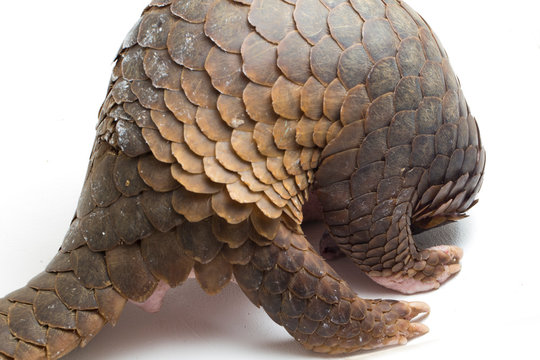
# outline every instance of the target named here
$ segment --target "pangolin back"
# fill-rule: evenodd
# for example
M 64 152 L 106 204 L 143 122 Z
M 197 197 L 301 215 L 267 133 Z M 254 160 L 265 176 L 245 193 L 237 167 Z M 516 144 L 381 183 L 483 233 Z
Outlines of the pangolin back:
M 427 227 L 460 217 L 471 206 L 480 187 L 485 158 L 476 125 L 442 46 L 423 18 L 400 0 L 198 0 L 153 0 L 125 39 L 117 56 L 107 96 L 100 111 L 96 137 L 85 182 L 73 220 L 60 249 L 47 268 L 24 287 L 0 299 L 0 359 L 57 359 L 91 340 L 106 323 L 115 323 L 127 300 L 143 304 L 167 288 L 181 285 L 193 271 L 202 288 L 211 295 L 220 291 L 234 278 L 248 298 L 308 349 L 328 353 L 339 353 L 403 343 L 428 329 L 412 319 L 429 309 L 424 303 L 359 299 L 346 282 L 321 258 L 305 238 L 302 227 L 304 205 L 315 190 L 331 235 L 344 252 L 380 283 L 391 276 L 437 285 L 442 273 L 455 270 L 459 256 L 447 249 L 417 251 L 411 237 L 410 223 Z

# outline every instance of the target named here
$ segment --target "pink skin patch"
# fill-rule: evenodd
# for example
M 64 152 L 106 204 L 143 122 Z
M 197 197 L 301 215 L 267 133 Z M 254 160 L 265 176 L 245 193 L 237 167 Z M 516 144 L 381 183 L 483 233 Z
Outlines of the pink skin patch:
M 444 269 L 442 273 L 438 274 L 435 278 L 419 280 L 406 276 L 401 273 L 386 277 L 382 276 L 374 276 L 368 275 L 372 280 L 380 285 L 395 291 L 405 294 L 413 294 L 438 289 L 442 283 L 449 279 L 453 275 L 460 271 L 461 265 L 457 263 L 454 264 L 444 265 Z M 453 259 L 459 260 L 463 256 L 463 252 L 459 247 L 443 245 L 430 248 L 428 249 L 430 250 L 443 252 L 447 254 Z
M 171 287 L 164 281 L 159 281 L 158 285 L 151 296 L 146 301 L 142 303 L 136 302 L 129 300 L 131 302 L 145 311 L 151 313 L 155 313 L 159 311 L 162 305 L 164 296 Z

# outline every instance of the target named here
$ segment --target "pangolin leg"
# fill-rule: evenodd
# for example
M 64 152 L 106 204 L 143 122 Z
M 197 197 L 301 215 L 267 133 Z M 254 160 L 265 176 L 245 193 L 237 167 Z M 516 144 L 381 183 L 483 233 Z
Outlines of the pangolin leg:
M 420 314 L 429 312 L 429 307 L 423 303 L 412 303 L 387 300 L 365 300 L 358 297 L 349 286 L 316 252 L 303 235 L 293 233 L 281 224 L 272 244 L 258 245 L 249 263 L 234 266 L 234 275 L 241 288 L 254 304 L 262 307 L 273 320 L 284 327 L 290 334 L 306 348 L 319 352 L 336 354 L 363 349 L 372 349 L 387 345 L 401 344 L 428 331 L 426 326 L 413 320 Z

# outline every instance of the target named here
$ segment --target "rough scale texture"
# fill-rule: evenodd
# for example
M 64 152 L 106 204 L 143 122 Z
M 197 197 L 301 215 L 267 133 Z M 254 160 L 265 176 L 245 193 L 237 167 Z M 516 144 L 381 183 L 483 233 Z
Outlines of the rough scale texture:
M 377 282 L 400 291 L 411 292 L 431 289 L 459 270 L 460 250 L 451 246 L 417 250 L 412 237 L 411 224 L 425 229 L 461 217 L 473 204 L 481 183 L 485 158 L 478 131 L 443 48 L 425 21 L 404 3 L 397 0 L 290 0 L 153 0 L 124 41 L 116 61 L 109 89 L 100 113 L 96 140 L 76 213 L 61 248 L 48 267 L 25 286 L 0 300 L 0 359 L 56 359 L 89 342 L 106 323 L 115 323 L 127 300 L 142 303 L 185 281 L 192 270 L 205 292 L 218 293 L 234 277 L 248 298 L 307 348 L 320 352 L 339 353 L 403 343 L 428 331 L 413 318 L 430 310 L 425 304 L 359 298 L 308 243 L 300 227 L 310 189 L 315 192 L 326 224 L 336 244 Z

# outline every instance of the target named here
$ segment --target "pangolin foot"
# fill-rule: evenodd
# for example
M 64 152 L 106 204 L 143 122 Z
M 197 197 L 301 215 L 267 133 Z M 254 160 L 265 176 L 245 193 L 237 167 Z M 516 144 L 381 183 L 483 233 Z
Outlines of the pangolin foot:
M 417 302 L 374 300 L 372 303 L 374 309 L 377 308 L 381 311 L 380 303 L 384 303 L 384 314 L 370 314 L 371 321 L 379 316 L 384 316 L 386 324 L 382 323 L 374 323 L 367 319 L 364 319 L 365 323 L 363 326 L 371 327 L 372 329 L 370 334 L 363 333 L 359 334 L 360 328 L 353 326 L 346 327 L 347 331 L 344 331 L 340 334 L 339 339 L 318 339 L 325 340 L 323 344 L 319 344 L 316 334 L 310 336 L 311 343 L 304 343 L 305 347 L 316 352 L 332 354 L 337 354 L 348 353 L 360 350 L 370 350 L 393 345 L 403 345 L 412 339 L 426 334 L 429 330 L 427 326 L 419 322 L 429 314 L 430 310 L 429 306 L 425 303 L 421 302 Z M 351 336 L 351 333 L 356 335 Z
M 411 294 L 438 289 L 442 283 L 461 270 L 461 266 L 459 262 L 463 255 L 463 251 L 460 247 L 443 245 L 429 248 L 418 253 L 417 259 L 406 265 L 405 268 L 396 273 L 384 273 L 372 271 L 367 275 L 375 282 L 385 287 L 399 292 L 405 294 Z

